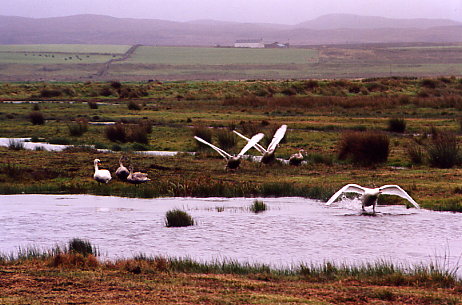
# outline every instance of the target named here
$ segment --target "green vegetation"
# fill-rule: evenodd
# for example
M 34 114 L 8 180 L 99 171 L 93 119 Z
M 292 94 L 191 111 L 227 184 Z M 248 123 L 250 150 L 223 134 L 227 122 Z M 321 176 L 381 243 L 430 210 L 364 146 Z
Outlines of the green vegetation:
M 303 79 L 350 78 L 406 76 L 422 77 L 448 75 L 461 75 L 462 68 L 460 46 L 413 45 L 400 47 L 385 45 L 311 46 L 307 48 L 271 49 L 253 49 L 198 47 L 168 47 L 132 46 L 136 49 L 132 55 L 130 46 L 73 45 L 32 45 L 0 46 L 0 81 L 26 81 L 51 80 L 66 81 L 119 80 L 130 81 L 163 80 L 220 80 L 239 79 L 243 80 L 256 79 Z M 350 87 L 351 93 L 366 92 L 364 87 Z M 111 96 L 111 90 L 104 89 L 105 96 Z M 294 90 L 287 88 L 287 94 Z
M 181 302 L 197 304 L 206 303 L 257 304 L 306 303 L 320 304 L 331 303 L 345 303 L 364 304 L 369 303 L 392 304 L 457 304 L 461 302 L 462 283 L 455 275 L 453 270 L 446 270 L 437 265 L 421 266 L 404 266 L 382 261 L 355 266 L 339 265 L 328 262 L 317 265 L 308 265 L 304 264 L 284 269 L 278 269 L 262 264 L 239 263 L 235 261 L 200 262 L 185 258 L 151 257 L 141 254 L 131 259 L 122 259 L 115 261 L 100 261 L 93 255 L 71 251 L 66 247 L 58 247 L 48 250 L 41 250 L 34 248 L 20 250 L 17 254 L 0 255 L 0 271 L 7 276 L 0 277 L 0 284 L 3 288 L 0 293 L 3 303 L 12 304 L 21 304 L 34 302 L 47 303 L 52 299 L 53 303 L 80 302 L 96 303 L 102 300 L 112 304 L 126 304 L 134 301 L 155 304 L 169 304 Z
M 0 194 L 26 193 L 78 193 L 149 198 L 161 196 L 298 196 L 325 200 L 348 181 L 367 186 L 398 183 L 424 207 L 438 210 L 459 209 L 457 202 L 462 202 L 462 193 L 454 190 L 460 187 L 458 179 L 447 179 L 461 174 L 458 146 L 460 139 L 460 119 L 462 115 L 462 84 L 460 79 L 452 77 L 430 79 L 400 78 L 393 77 L 356 80 L 327 80 L 192 82 L 148 82 L 136 83 L 114 82 L 58 83 L 0 83 L 0 98 L 6 100 L 39 100 L 39 110 L 46 119 L 46 124 L 34 125 L 28 120 L 32 105 L 28 103 L 0 103 L 0 137 L 28 137 L 56 143 L 77 145 L 61 153 L 0 148 L 4 162 L 0 169 Z M 266 146 L 273 133 L 281 124 L 287 124 L 289 129 L 276 154 L 278 158 L 286 159 L 303 147 L 307 154 L 307 164 L 297 168 L 276 164 L 267 167 L 243 159 L 240 170 L 233 172 L 223 171 L 224 162 L 222 157 L 208 149 L 198 150 L 195 134 L 231 153 L 238 153 L 246 143 L 243 139 L 235 138 L 230 131 L 234 129 L 247 136 L 262 132 L 268 136 L 260 142 Z M 98 157 L 112 173 L 117 169 L 120 153 L 129 153 L 141 172 L 146 172 L 157 182 L 136 187 L 115 181 L 99 187 L 92 178 L 92 160 Z M 349 157 L 343 161 L 338 158 L 343 135 L 352 132 L 360 134 L 378 134 L 388 138 L 388 145 L 380 145 L 380 163 L 376 163 L 377 148 L 367 155 L 359 147 L 351 148 Z M 182 154 L 172 157 L 144 156 L 130 153 L 134 150 L 149 150 L 190 152 L 199 151 L 196 155 Z M 403 118 L 406 123 L 405 133 L 390 132 L 389 118 Z M 69 129 L 69 124 L 88 121 L 87 129 L 82 136 Z M 118 92 L 124 89 L 145 94 L 137 99 L 119 97 Z M 45 89 L 60 93 L 59 97 L 40 97 Z M 456 140 L 445 141 L 436 134 L 452 133 Z M 141 110 L 128 110 L 131 100 L 143 106 Z M 112 96 L 98 96 L 105 87 L 115 92 Z M 438 165 L 434 160 L 450 160 L 452 167 Z M 93 148 L 112 149 L 118 153 L 100 153 Z M 250 149 L 249 154 L 260 155 L 255 149 Z M 88 106 L 93 103 L 99 106 L 95 110 Z M 385 143 L 380 136 L 376 144 Z M 104 125 L 107 121 L 116 125 Z
M 205 48 L 183 47 L 146 47 L 144 46 L 137 49 L 131 58 L 124 62 L 130 64 L 146 64 L 169 65 L 243 65 L 247 64 L 252 65 L 273 65 L 296 64 L 305 64 L 311 62 L 318 62 L 317 56 L 318 52 L 313 49 L 257 49 L 235 48 Z
M 267 210 L 267 206 L 264 202 L 259 200 L 255 200 L 251 206 L 249 207 L 250 211 L 254 213 L 258 213 L 263 212 Z
M 166 227 L 181 227 L 190 226 L 194 225 L 194 221 L 192 217 L 186 212 L 178 209 L 174 209 L 176 210 L 171 210 L 166 213 L 166 217 L 165 222 Z

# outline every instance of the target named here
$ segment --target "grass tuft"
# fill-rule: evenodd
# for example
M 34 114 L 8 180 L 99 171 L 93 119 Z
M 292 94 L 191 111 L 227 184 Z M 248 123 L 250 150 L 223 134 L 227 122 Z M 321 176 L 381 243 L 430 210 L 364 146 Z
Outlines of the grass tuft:
M 194 221 L 192 217 L 186 212 L 178 209 L 174 209 L 176 210 L 171 210 L 166 213 L 166 217 L 165 222 L 166 227 L 179 227 L 192 226 L 194 225 Z
M 253 204 L 249 208 L 251 212 L 256 213 L 258 213 L 263 212 L 267 210 L 267 205 L 262 201 L 258 200 L 254 200 Z

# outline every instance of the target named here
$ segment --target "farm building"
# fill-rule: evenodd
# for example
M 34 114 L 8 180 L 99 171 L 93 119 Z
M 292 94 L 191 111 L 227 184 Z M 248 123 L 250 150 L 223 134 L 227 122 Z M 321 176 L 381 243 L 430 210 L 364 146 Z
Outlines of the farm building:
M 289 48 L 289 43 L 281 43 L 276 42 L 269 44 L 265 44 L 265 48 Z
M 234 44 L 234 47 L 237 48 L 264 48 L 265 46 L 264 42 L 263 44 L 263 39 L 250 39 L 246 40 L 236 40 Z

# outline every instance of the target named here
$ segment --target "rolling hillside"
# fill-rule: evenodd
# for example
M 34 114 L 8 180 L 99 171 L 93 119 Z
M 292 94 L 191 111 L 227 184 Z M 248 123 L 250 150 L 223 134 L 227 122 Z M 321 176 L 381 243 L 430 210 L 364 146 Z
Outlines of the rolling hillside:
M 115 44 L 134 45 L 132 44 L 175 46 L 195 46 L 232 45 L 236 39 L 243 39 L 262 38 L 267 42 L 289 42 L 293 45 L 306 45 L 360 43 L 433 42 L 462 42 L 462 23 L 449 20 L 419 19 L 394 19 L 379 17 L 370 17 L 350 15 L 328 15 L 296 25 L 264 24 L 225 22 L 209 20 L 202 20 L 187 22 L 175 22 L 162 20 L 118 18 L 98 15 L 76 15 L 74 16 L 36 19 L 10 16 L 0 16 L 0 44 Z

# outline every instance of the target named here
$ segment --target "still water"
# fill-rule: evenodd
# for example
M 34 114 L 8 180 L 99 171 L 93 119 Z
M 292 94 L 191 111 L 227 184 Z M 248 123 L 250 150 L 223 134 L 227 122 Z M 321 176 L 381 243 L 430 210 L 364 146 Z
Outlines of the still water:
M 0 253 L 16 253 L 19 247 L 23 248 L 31 246 L 48 249 L 58 244 L 63 245 L 75 237 L 87 239 L 99 248 L 105 258 L 113 259 L 129 257 L 139 254 L 188 257 L 202 261 L 230 259 L 246 262 L 266 263 L 276 267 L 287 267 L 299 263 L 321 263 L 329 260 L 338 263 L 361 263 L 382 260 L 395 262 L 406 266 L 423 263 L 436 262 L 451 268 L 458 265 L 462 250 L 462 214 L 411 209 L 407 209 L 403 206 L 379 206 L 377 216 L 366 216 L 361 214 L 359 201 L 347 199 L 328 208 L 320 201 L 297 198 L 263 198 L 269 209 L 256 215 L 248 210 L 254 199 L 248 198 L 183 198 L 137 199 L 83 195 L 0 195 Z M 175 208 L 186 210 L 195 220 L 198 225 L 182 228 L 166 228 L 164 224 L 165 212 Z

